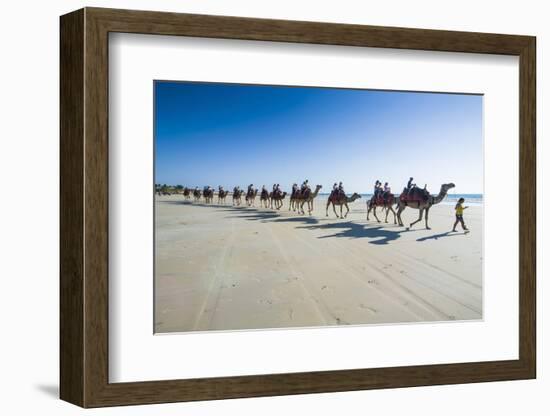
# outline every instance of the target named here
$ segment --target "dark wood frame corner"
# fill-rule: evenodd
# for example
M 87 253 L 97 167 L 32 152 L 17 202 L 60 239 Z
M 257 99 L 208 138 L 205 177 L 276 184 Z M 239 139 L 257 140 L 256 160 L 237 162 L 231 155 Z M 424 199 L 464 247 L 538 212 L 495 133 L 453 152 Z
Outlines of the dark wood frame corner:
M 534 184 L 536 180 L 535 115 L 535 80 L 536 46 L 535 37 L 336 24 L 91 8 L 84 8 L 61 17 L 60 67 L 61 192 L 60 295 L 60 395 L 62 399 L 83 407 L 91 407 L 326 392 L 535 378 L 536 373 L 535 285 L 536 281 L 536 197 Z M 520 190 L 523 199 L 520 206 L 519 329 L 519 360 L 315 372 L 126 383 L 109 383 L 108 376 L 108 38 L 109 32 L 118 32 L 338 45 L 511 55 L 519 56 L 520 66 Z

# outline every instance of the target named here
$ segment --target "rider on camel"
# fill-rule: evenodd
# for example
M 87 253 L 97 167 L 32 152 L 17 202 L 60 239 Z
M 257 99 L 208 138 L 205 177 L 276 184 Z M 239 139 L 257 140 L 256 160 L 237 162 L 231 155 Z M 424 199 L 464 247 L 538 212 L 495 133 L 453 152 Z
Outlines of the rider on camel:
M 410 177 L 409 181 L 408 181 L 406 189 L 407 195 L 408 196 L 410 195 L 412 191 L 416 186 L 416 184 L 412 182 L 414 181 L 413 177 Z
M 378 180 L 376 180 L 374 188 L 374 195 L 373 193 L 374 200 L 377 200 L 379 197 L 381 193 L 381 182 Z
M 330 199 L 337 197 L 338 191 L 338 183 L 335 182 L 333 185 L 332 191 L 331 192 Z
M 387 202 L 387 199 L 389 195 L 391 192 L 391 187 L 390 187 L 388 182 L 385 182 L 383 189 L 383 196 L 384 202 Z
M 339 198 L 341 197 L 345 197 L 345 193 L 344 189 L 343 182 L 339 182 L 338 189 Z

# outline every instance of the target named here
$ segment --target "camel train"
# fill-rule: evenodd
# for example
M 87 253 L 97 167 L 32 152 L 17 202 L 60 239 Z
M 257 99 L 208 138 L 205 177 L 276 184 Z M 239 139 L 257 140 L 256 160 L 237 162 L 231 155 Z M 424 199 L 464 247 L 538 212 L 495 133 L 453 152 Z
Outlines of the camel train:
M 439 193 L 435 195 L 430 194 L 426 188 L 421 188 L 412 183 L 413 177 L 409 181 L 398 198 L 393 194 L 387 183 L 382 187 L 381 181 L 376 181 L 373 197 L 366 201 L 367 209 L 367 221 L 370 221 L 371 212 L 377 222 L 381 222 L 377 214 L 377 209 L 380 208 L 385 215 L 384 220 L 387 224 L 390 212 L 393 216 L 393 223 L 403 227 L 402 213 L 407 207 L 418 211 L 419 217 L 406 228 L 411 228 L 416 224 L 424 219 L 426 228 L 429 229 L 429 214 L 430 208 L 444 200 L 449 190 L 455 187 L 454 183 L 442 184 Z M 289 196 L 289 210 L 305 216 L 306 206 L 308 214 L 312 215 L 315 200 L 323 186 L 318 184 L 313 191 L 306 180 L 300 187 L 295 183 Z M 357 193 L 347 196 L 340 181 L 339 186 L 335 183 L 326 203 L 326 216 L 329 217 L 329 209 L 331 205 L 337 218 L 346 218 L 350 211 L 349 204 L 362 197 Z M 275 184 L 271 193 L 263 186 L 259 195 L 261 208 L 280 210 L 287 195 L 287 192 L 282 191 L 279 184 Z M 259 191 L 250 184 L 246 192 L 238 187 L 233 187 L 232 200 L 232 206 L 242 206 L 243 196 L 247 207 L 255 207 L 256 200 Z M 186 187 L 182 189 L 185 200 L 190 200 L 192 194 L 194 202 L 200 202 L 202 196 L 206 204 L 213 204 L 215 193 L 213 188 L 206 186 L 202 191 L 197 187 L 193 189 Z M 227 196 L 231 193 L 219 185 L 217 204 L 225 204 Z M 337 207 L 341 207 L 338 214 Z M 168 194 L 161 192 L 156 192 L 160 194 Z

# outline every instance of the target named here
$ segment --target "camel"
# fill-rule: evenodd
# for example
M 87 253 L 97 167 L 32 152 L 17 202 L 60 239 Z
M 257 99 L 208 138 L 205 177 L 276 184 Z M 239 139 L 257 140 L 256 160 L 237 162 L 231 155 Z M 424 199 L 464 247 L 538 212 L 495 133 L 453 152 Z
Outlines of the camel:
M 390 210 L 393 214 L 394 220 L 394 224 L 397 224 L 396 216 L 396 212 L 393 207 L 397 202 L 393 193 L 389 193 L 386 197 L 386 199 L 380 198 L 375 199 L 374 196 L 367 202 L 367 222 L 369 219 L 369 215 L 372 209 L 375 218 L 379 223 L 381 222 L 377 216 L 376 211 L 376 207 L 383 207 L 386 212 L 385 219 L 385 223 L 388 223 L 388 217 Z
M 425 211 L 425 219 L 426 229 L 431 229 L 428 224 L 428 217 L 429 211 L 432 206 L 441 202 L 447 194 L 448 190 L 455 187 L 455 183 L 450 183 L 446 184 L 442 184 L 438 195 L 429 195 L 425 201 L 405 201 L 404 198 L 407 192 L 405 188 L 398 201 L 398 206 L 397 217 L 400 226 L 403 226 L 401 215 L 407 206 L 408 207 L 419 210 L 419 217 L 416 221 L 412 222 L 408 228 L 412 228 L 413 225 L 421 221 Z
M 270 202 L 270 196 L 269 192 L 265 189 L 263 189 L 260 195 L 260 204 L 262 207 L 269 208 Z
M 225 204 L 225 200 L 227 196 L 229 193 L 229 191 L 224 191 L 226 190 L 221 189 L 221 186 L 218 192 L 218 204 Z
M 275 209 L 279 210 L 282 206 L 283 205 L 283 201 L 287 194 L 287 192 L 272 192 L 269 194 L 271 202 L 270 204 L 270 208 L 273 208 L 273 205 L 275 205 Z
M 254 189 L 249 192 L 247 192 L 247 194 L 245 198 L 246 201 L 248 206 L 255 206 L 255 199 L 257 195 L 258 191 L 258 189 Z
M 292 210 L 296 211 L 297 203 L 296 198 L 297 194 L 301 193 L 301 190 L 299 189 L 297 184 L 294 184 L 292 188 L 292 189 L 289 200 L 289 211 Z
M 307 201 L 308 207 L 308 212 L 310 216 L 313 210 L 313 202 L 314 198 L 318 195 L 319 191 L 322 187 L 322 185 L 316 185 L 316 189 L 313 193 L 310 188 L 306 189 L 304 193 L 297 191 L 294 198 L 294 203 L 298 208 L 298 212 L 301 212 L 301 214 L 305 214 L 303 207 Z
M 196 188 L 193 192 L 194 200 L 194 202 L 199 202 L 201 197 L 201 191 L 197 189 Z
M 235 189 L 233 193 L 233 205 L 241 206 L 241 199 L 244 192 L 243 190 L 239 190 Z
M 328 209 L 330 204 L 332 203 L 334 212 L 337 218 L 346 218 L 349 212 L 349 208 L 348 203 L 352 203 L 357 199 L 361 198 L 361 195 L 355 193 L 350 197 L 345 196 L 337 198 L 330 196 L 327 201 L 326 210 L 326 215 L 328 218 Z M 337 213 L 335 208 L 336 204 L 340 206 L 340 217 Z M 342 216 L 343 212 L 343 206 L 345 206 L 347 210 L 346 214 Z
M 205 201 L 206 204 L 209 204 L 213 202 L 214 195 L 214 191 L 212 188 L 208 187 L 209 188 L 204 189 L 203 194 Z
M 185 187 L 183 193 L 183 195 L 186 200 L 190 200 L 190 198 L 191 190 L 189 188 Z

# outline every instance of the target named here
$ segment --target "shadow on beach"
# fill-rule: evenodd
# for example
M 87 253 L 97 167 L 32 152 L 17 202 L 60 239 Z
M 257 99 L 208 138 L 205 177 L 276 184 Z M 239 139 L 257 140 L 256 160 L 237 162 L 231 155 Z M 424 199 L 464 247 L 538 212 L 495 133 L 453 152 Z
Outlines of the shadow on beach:
M 322 239 L 334 237 L 340 237 L 357 239 L 358 238 L 367 238 L 372 239 L 371 244 L 384 245 L 401 238 L 401 233 L 410 231 L 404 230 L 388 229 L 381 226 L 377 226 L 371 227 L 350 221 L 344 222 L 335 222 L 318 225 L 299 227 L 297 228 L 302 228 L 316 230 L 341 230 L 333 234 L 320 236 L 318 238 Z
M 160 201 L 163 203 L 181 205 L 189 205 L 212 208 L 220 212 L 232 213 L 225 218 L 237 218 L 252 221 L 259 221 L 269 223 L 294 223 L 303 225 L 295 228 L 300 229 L 330 231 L 334 231 L 334 233 L 317 237 L 323 239 L 335 237 L 340 237 L 354 239 L 363 238 L 367 238 L 370 244 L 385 245 L 400 238 L 402 233 L 407 233 L 421 230 L 416 228 L 412 230 L 399 228 L 390 228 L 380 225 L 369 226 L 368 224 L 357 223 L 350 220 L 342 222 L 339 221 L 333 222 L 332 219 L 319 218 L 312 216 L 296 214 L 295 212 L 268 209 L 261 207 L 251 207 L 244 205 L 237 206 L 231 205 L 198 203 L 189 201 Z M 456 233 L 446 232 L 442 233 L 423 237 L 417 239 L 419 242 L 438 239 L 455 235 L 461 235 L 461 233 Z
M 275 223 L 290 222 L 310 224 L 316 224 L 320 222 L 317 218 L 309 216 L 295 216 L 295 213 L 288 213 L 294 216 L 286 216 L 282 214 L 289 211 L 266 211 L 265 209 L 250 207 L 246 207 L 246 209 L 241 211 L 235 211 L 235 208 L 241 208 L 239 207 L 232 207 L 223 211 L 228 211 L 234 213 L 227 218 L 237 218 L 249 220 L 259 220 L 263 222 L 271 222 Z

